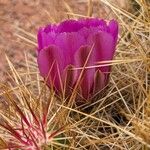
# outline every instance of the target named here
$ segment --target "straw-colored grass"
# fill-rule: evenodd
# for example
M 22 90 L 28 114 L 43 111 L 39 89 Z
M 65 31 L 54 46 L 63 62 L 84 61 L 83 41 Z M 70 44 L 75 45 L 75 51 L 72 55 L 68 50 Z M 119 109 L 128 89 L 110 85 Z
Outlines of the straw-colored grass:
M 150 8 L 149 2 L 145 0 L 135 0 L 134 3 L 136 3 L 140 9 L 135 12 L 136 8 L 133 8 L 132 13 L 122 9 L 106 0 L 101 0 L 99 1 L 108 7 L 119 22 L 120 26 L 120 33 L 115 57 L 113 61 L 105 62 L 97 62 L 96 66 L 84 66 L 83 69 L 105 65 L 112 65 L 112 71 L 109 84 L 105 89 L 93 97 L 93 102 L 89 104 L 85 104 L 81 106 L 77 106 L 65 103 L 66 99 L 57 100 L 57 97 L 54 96 L 54 92 L 48 89 L 39 74 L 35 58 L 31 54 L 25 55 L 24 69 L 23 73 L 16 69 L 7 56 L 6 57 L 10 69 L 9 74 L 11 81 L 5 85 L 1 84 L 0 95 L 1 99 L 0 108 L 0 149 L 7 149 L 13 143 L 14 147 L 18 144 L 20 150 L 24 150 L 28 147 L 22 147 L 20 140 L 14 131 L 16 131 L 24 137 L 23 132 L 26 132 L 27 136 L 37 149 L 57 149 L 98 150 L 105 150 L 109 149 L 120 150 L 148 150 L 150 147 Z M 88 0 L 87 16 L 80 14 L 75 14 L 69 4 L 65 2 L 63 4 L 67 11 L 66 14 L 73 18 L 84 17 L 92 17 L 93 5 L 92 0 Z M 16 29 L 18 33 L 16 35 L 29 44 L 36 45 L 35 40 L 35 36 L 22 29 Z M 38 128 L 41 135 L 36 135 L 34 128 Z M 73 101 L 76 95 L 73 93 L 69 101 Z M 27 120 L 31 126 L 27 124 L 25 120 Z M 38 139 L 34 138 L 34 135 L 38 137 Z M 79 70 L 83 68 L 75 68 Z

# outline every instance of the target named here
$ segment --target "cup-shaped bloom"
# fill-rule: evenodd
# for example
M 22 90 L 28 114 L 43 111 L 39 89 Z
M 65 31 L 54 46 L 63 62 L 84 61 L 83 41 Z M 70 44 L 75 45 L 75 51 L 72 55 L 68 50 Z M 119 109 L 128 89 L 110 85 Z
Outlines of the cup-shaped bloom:
M 118 34 L 118 23 L 114 20 L 109 21 L 109 23 L 103 20 L 96 18 L 91 19 L 67 20 L 62 22 L 58 24 L 51 24 L 39 29 L 38 34 L 38 56 L 37 60 L 41 76 L 47 79 L 47 84 L 55 89 L 55 91 L 60 92 L 65 89 L 65 91 L 71 91 L 77 83 L 79 76 L 82 76 L 78 86 L 78 90 L 79 94 L 83 96 L 83 98 L 88 98 L 105 87 L 108 82 L 108 78 L 110 71 L 110 66 L 100 67 L 87 67 L 90 66 L 95 66 L 97 62 L 103 61 L 112 60 L 114 55 Z

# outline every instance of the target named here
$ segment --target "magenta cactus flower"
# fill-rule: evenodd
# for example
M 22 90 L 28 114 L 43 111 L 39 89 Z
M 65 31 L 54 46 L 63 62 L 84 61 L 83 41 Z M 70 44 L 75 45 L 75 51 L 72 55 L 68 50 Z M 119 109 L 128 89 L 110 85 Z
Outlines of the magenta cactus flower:
M 90 98 L 94 94 L 104 88 L 108 82 L 108 78 L 110 71 L 110 66 L 100 67 L 86 67 L 89 66 L 95 66 L 96 62 L 103 61 L 112 60 L 114 55 L 118 34 L 118 24 L 115 20 L 111 20 L 109 23 L 100 19 L 94 18 L 92 19 L 68 20 L 62 22 L 58 24 L 51 24 L 39 29 L 38 34 L 38 58 L 37 58 L 39 70 L 42 77 L 47 78 L 47 83 L 49 86 L 54 88 L 56 92 L 61 92 L 65 89 L 68 94 L 74 87 L 81 73 L 83 66 L 87 63 L 78 88 L 80 95 L 84 98 Z

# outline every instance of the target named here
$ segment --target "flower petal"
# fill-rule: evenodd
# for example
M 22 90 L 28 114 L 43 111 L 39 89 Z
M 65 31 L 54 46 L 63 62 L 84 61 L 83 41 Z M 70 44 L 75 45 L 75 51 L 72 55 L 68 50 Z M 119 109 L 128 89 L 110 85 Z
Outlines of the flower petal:
M 78 20 L 83 24 L 83 27 L 88 27 L 86 28 L 92 27 L 105 26 L 107 26 L 106 21 L 102 20 L 104 19 L 92 18 L 88 18 L 86 19 L 82 19 Z
M 57 25 L 53 24 L 50 24 L 46 26 L 43 30 L 45 33 L 55 32 L 57 29 Z
M 63 84 L 64 90 L 66 96 L 71 95 L 71 93 L 73 90 L 74 82 L 75 84 L 74 77 L 74 72 L 73 68 L 75 68 L 71 65 L 68 65 L 64 70 L 63 74 L 62 75 Z
M 48 47 L 49 45 L 54 44 L 54 40 L 56 35 L 54 32 L 47 33 L 42 30 L 44 29 L 40 29 L 38 33 L 38 51 L 39 51 L 44 48 Z
M 70 65 L 68 64 L 73 64 L 73 57 L 75 53 L 81 46 L 81 45 L 85 44 L 85 40 L 83 36 L 82 36 L 76 32 L 74 33 L 63 33 L 59 34 L 56 38 L 55 43 L 60 49 L 62 49 L 64 57 L 64 62 L 65 66 Z
M 99 70 L 97 70 L 95 74 L 94 80 L 93 93 L 94 94 L 95 94 L 105 87 L 106 83 L 106 81 L 104 73 L 103 73 Z
M 64 21 L 57 26 L 57 31 L 55 32 L 59 33 L 68 32 L 66 33 L 71 32 L 77 32 L 81 29 L 85 27 L 87 28 L 92 27 L 99 27 L 97 26 L 103 27 L 101 28 L 107 27 L 106 21 L 102 20 L 104 19 L 92 18 L 89 18 L 85 19 L 81 19 L 77 21 L 78 20 L 72 20 L 74 19 Z
M 53 45 L 50 46 L 46 48 L 41 50 L 38 55 L 37 62 L 38 60 L 38 65 L 40 72 L 40 73 L 44 78 L 48 78 L 48 84 L 50 85 L 52 81 L 54 83 L 56 88 L 59 89 L 60 89 L 60 80 L 59 73 L 61 74 L 63 70 L 63 62 L 62 54 L 61 50 L 57 47 Z M 62 65 L 58 65 L 61 63 Z
M 82 28 L 84 26 L 79 22 L 81 21 L 78 21 L 71 19 L 72 20 L 68 20 L 64 21 L 58 25 L 57 31 L 58 33 L 69 32 L 76 32 Z
M 80 86 L 82 91 L 82 94 L 84 98 L 88 98 L 91 90 L 92 84 L 93 86 L 93 81 L 95 70 L 95 68 L 91 68 L 93 69 L 85 69 L 83 74 L 82 79 Z M 74 63 L 75 67 L 82 67 L 84 66 L 88 56 L 91 50 L 91 47 L 87 46 L 82 46 L 75 54 L 75 61 Z M 88 66 L 93 65 L 94 59 L 96 59 L 92 56 L 94 56 L 91 52 L 91 54 L 86 65 Z M 75 79 L 77 82 L 79 75 L 80 77 L 81 70 L 80 68 L 80 70 L 76 70 Z
M 112 19 L 109 23 L 109 28 L 110 32 L 114 38 L 115 44 L 117 42 L 118 34 L 118 25 L 117 21 L 113 20 Z
M 101 61 L 103 61 L 112 60 L 114 55 L 115 50 L 115 46 L 116 44 L 112 35 L 106 32 L 100 32 L 96 34 L 93 37 L 93 42 L 95 45 L 95 47 L 93 48 L 95 48 L 96 62 Z M 103 72 L 109 72 L 110 70 L 110 66 L 105 66 L 107 67 L 102 67 L 99 69 Z

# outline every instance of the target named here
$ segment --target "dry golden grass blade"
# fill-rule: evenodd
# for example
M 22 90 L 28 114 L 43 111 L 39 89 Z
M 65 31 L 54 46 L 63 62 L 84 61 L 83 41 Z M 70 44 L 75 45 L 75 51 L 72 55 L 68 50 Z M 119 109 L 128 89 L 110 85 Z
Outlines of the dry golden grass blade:
M 138 19 L 137 18 L 135 15 L 129 12 L 128 12 L 125 10 L 121 8 L 120 7 L 113 4 L 106 0 L 99 0 L 102 2 L 113 10 L 114 10 L 118 13 L 116 14 L 121 14 L 126 17 L 134 21 L 135 22 L 139 23 L 140 24 L 144 23 L 143 22 L 143 21 L 141 18 L 140 20 Z
M 46 10 L 44 10 L 45 12 L 48 16 L 50 22 L 52 23 L 56 23 L 56 22 L 55 18 L 50 15 L 50 14 L 51 13 Z
M 92 0 L 88 0 L 88 7 L 87 12 L 87 16 L 91 17 L 93 13 L 93 1 Z
M 32 34 L 33 33 L 28 32 L 23 29 L 19 27 L 15 26 L 15 29 L 24 34 L 28 36 L 29 37 L 34 38 L 32 39 L 36 40 L 36 35 Z
M 90 66 L 85 67 L 85 69 L 89 69 L 102 67 L 109 66 L 121 65 L 122 64 L 131 63 L 145 61 L 150 61 L 150 59 L 149 58 L 141 59 L 142 58 L 132 59 L 125 58 L 121 60 L 117 60 L 103 61 L 95 63 L 98 65 L 96 65 Z M 84 69 L 82 68 L 84 67 L 81 67 L 77 68 L 73 68 L 72 70 Z M 101 65 L 99 65 L 97 64 L 99 64 Z
M 7 144 L 5 142 L 1 137 L 0 139 L 0 149 L 4 149 L 3 150 L 7 148 Z
M 74 13 L 66 12 L 67 15 L 75 16 L 76 17 L 88 18 L 92 18 L 94 17 L 85 16 L 87 15 L 78 14 Z
M 68 3 L 63 0 L 64 5 L 68 12 L 69 13 L 74 14 L 72 9 L 69 5 Z M 77 18 L 73 15 L 72 17 L 75 19 Z
M 32 41 L 29 39 L 23 36 L 16 33 L 15 34 L 15 35 L 24 41 L 32 45 L 32 46 L 36 46 L 37 48 L 37 43 L 36 43 L 33 41 Z
M 92 119 L 106 124 L 117 129 L 119 131 L 121 131 L 126 134 L 138 141 L 143 144 L 150 148 L 150 145 L 145 142 L 142 138 L 137 136 L 129 131 L 119 126 L 117 126 L 117 125 L 105 120 L 98 118 L 97 118 L 94 116 L 90 114 L 87 114 L 77 110 L 70 108 L 66 106 L 58 105 L 59 106 L 71 111 L 75 112 L 79 114 L 81 114 L 89 118 L 93 118 Z

